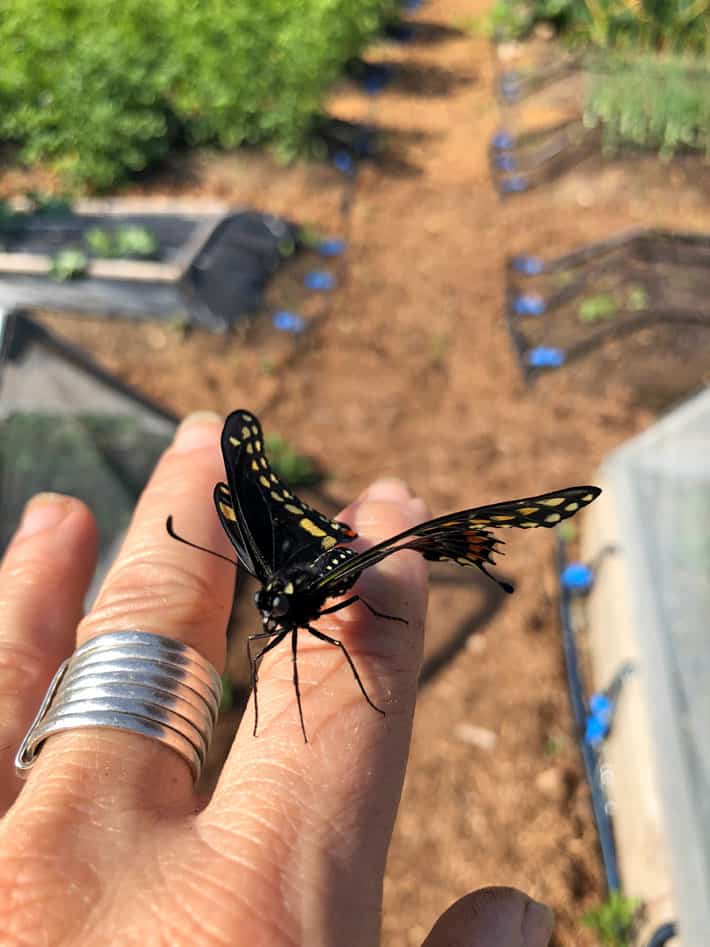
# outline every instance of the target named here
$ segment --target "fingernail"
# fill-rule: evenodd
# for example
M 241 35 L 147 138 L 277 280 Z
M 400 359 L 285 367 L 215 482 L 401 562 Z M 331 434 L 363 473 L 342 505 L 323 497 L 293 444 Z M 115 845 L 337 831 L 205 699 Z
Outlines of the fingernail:
M 524 947 L 547 947 L 554 928 L 554 914 L 548 906 L 542 903 L 531 900 L 527 904 L 523 920 L 522 930 Z
M 38 494 L 27 503 L 16 535 L 24 539 L 42 530 L 50 528 L 57 527 L 71 510 L 73 503 L 72 498 L 56 493 L 47 492 Z
M 214 424 L 223 422 L 219 415 L 211 411 L 196 411 L 187 416 L 181 423 L 176 432 L 173 444 L 173 449 L 178 452 L 187 452 L 204 447 L 216 445 Z
M 409 502 L 412 498 L 413 494 L 405 482 L 400 479 L 392 477 L 393 478 L 383 478 L 376 481 L 363 492 L 360 497 L 360 501 L 382 501 L 403 504 Z

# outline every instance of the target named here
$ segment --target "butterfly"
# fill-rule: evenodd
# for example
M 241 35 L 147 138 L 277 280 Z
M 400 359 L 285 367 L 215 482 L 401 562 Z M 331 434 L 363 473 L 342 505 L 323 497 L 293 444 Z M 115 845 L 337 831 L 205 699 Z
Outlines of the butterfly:
M 261 588 L 255 593 L 255 604 L 261 615 L 263 630 L 247 638 L 255 709 L 254 736 L 258 727 L 257 683 L 259 666 L 264 656 L 290 635 L 293 658 L 293 678 L 302 733 L 307 742 L 298 677 L 297 652 L 298 631 L 302 630 L 341 650 L 367 703 L 379 713 L 384 713 L 370 698 L 343 642 L 315 628 L 311 622 L 361 601 L 377 618 L 406 623 L 405 619 L 379 612 L 355 593 L 331 605 L 325 605 L 330 599 L 348 594 L 365 570 L 402 549 L 416 550 L 427 560 L 448 562 L 479 569 L 508 593 L 514 588 L 487 571 L 502 541 L 491 530 L 499 528 L 553 527 L 593 501 L 602 491 L 596 486 L 573 486 L 555 492 L 468 509 L 426 521 L 358 553 L 348 545 L 358 536 L 348 524 L 326 516 L 300 500 L 271 468 L 265 453 L 262 427 L 251 411 L 236 410 L 227 417 L 220 441 L 228 481 L 215 484 L 214 499 L 217 515 L 237 555 L 239 565 L 259 581 Z M 175 533 L 170 516 L 166 526 L 172 538 L 196 546 Z M 253 642 L 261 643 L 256 654 L 251 653 Z

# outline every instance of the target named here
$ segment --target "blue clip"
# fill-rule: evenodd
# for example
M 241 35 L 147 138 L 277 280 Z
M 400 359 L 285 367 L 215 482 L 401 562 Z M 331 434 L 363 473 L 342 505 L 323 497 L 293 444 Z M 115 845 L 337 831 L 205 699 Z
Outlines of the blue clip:
M 563 588 L 571 592 L 580 593 L 587 593 L 591 588 L 594 581 L 594 573 L 590 566 L 580 562 L 571 562 L 563 570 L 560 577 Z
M 322 241 L 317 247 L 318 251 L 322 256 L 329 257 L 333 257 L 341 255 L 345 251 L 346 245 L 345 240 L 338 238 L 331 238 Z
M 338 150 L 333 157 L 333 163 L 337 170 L 346 175 L 353 174 L 356 166 L 354 159 L 350 153 L 344 150 Z
M 525 294 L 515 297 L 513 303 L 513 308 L 515 313 L 522 316 L 538 316 L 543 315 L 546 311 L 546 305 L 545 301 L 541 296 L 534 294 Z
M 316 291 L 327 291 L 335 288 L 335 277 L 330 273 L 326 271 L 311 271 L 305 275 L 304 282 L 306 288 Z
M 519 85 L 509 85 L 503 84 L 500 88 L 501 94 L 506 103 L 514 104 L 518 102 L 522 96 L 521 90 Z
M 509 172 L 517 170 L 517 161 L 512 155 L 506 154 L 499 154 L 494 157 L 493 162 L 495 167 L 499 170 Z
M 564 364 L 565 358 L 565 354 L 563 350 L 552 347 L 539 346 L 532 349 L 527 353 L 526 360 L 531 367 L 540 368 L 556 368 Z
M 500 188 L 505 193 L 519 193 L 527 190 L 529 186 L 528 179 L 520 175 L 516 175 L 500 182 Z
M 538 257 L 528 256 L 515 256 L 511 262 L 512 267 L 515 271 L 531 276 L 541 274 L 544 270 L 544 261 Z
M 596 748 L 605 740 L 610 731 L 616 703 L 604 692 L 598 692 L 589 699 L 589 712 L 586 720 L 585 731 L 585 741 L 591 746 Z
M 272 324 L 277 330 L 297 334 L 301 333 L 305 329 L 306 323 L 301 315 L 286 310 L 282 310 L 274 314 L 272 318 Z
M 507 150 L 514 147 L 515 140 L 513 135 L 503 130 L 494 133 L 491 141 L 492 147 L 498 150 Z

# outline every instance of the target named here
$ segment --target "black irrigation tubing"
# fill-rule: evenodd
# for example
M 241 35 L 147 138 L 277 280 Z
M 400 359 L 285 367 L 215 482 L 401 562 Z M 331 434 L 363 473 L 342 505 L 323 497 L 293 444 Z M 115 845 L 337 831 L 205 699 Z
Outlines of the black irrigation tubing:
M 591 794 L 593 812 L 597 830 L 608 890 L 612 892 L 620 890 L 620 880 L 613 829 L 603 785 L 600 760 L 597 752 L 585 739 L 587 716 L 587 707 L 580 675 L 576 643 L 571 618 L 571 593 L 560 581 L 560 612 L 565 665 L 571 706 L 579 745 Z M 557 536 L 556 563 L 558 577 L 562 575 L 567 564 L 564 542 Z
M 627 247 L 636 251 L 658 244 L 661 250 L 665 242 L 671 244 L 675 254 L 664 259 L 662 255 L 657 253 L 655 257 L 650 257 L 656 262 L 677 262 L 678 252 L 678 245 L 690 248 L 707 248 L 710 252 L 710 235 L 688 232 L 676 232 L 658 228 L 634 228 L 619 233 L 604 240 L 588 244 L 579 249 L 548 262 L 539 260 L 540 269 L 535 274 L 551 273 L 581 265 L 606 253 Z M 516 258 L 510 258 L 507 263 L 507 269 L 516 272 Z
M 659 926 L 653 933 L 647 943 L 646 947 L 663 947 L 672 939 L 678 935 L 678 925 L 674 922 L 669 922 Z

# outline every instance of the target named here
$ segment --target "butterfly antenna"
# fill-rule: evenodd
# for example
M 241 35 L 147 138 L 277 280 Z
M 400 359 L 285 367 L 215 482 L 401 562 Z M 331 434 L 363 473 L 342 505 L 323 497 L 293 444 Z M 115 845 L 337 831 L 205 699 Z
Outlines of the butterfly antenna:
M 228 562 L 236 567 L 238 564 L 235 560 L 188 540 L 176 533 L 173 526 L 173 518 L 171 514 L 167 519 L 166 524 L 166 529 L 170 537 L 190 547 L 207 553 Z

